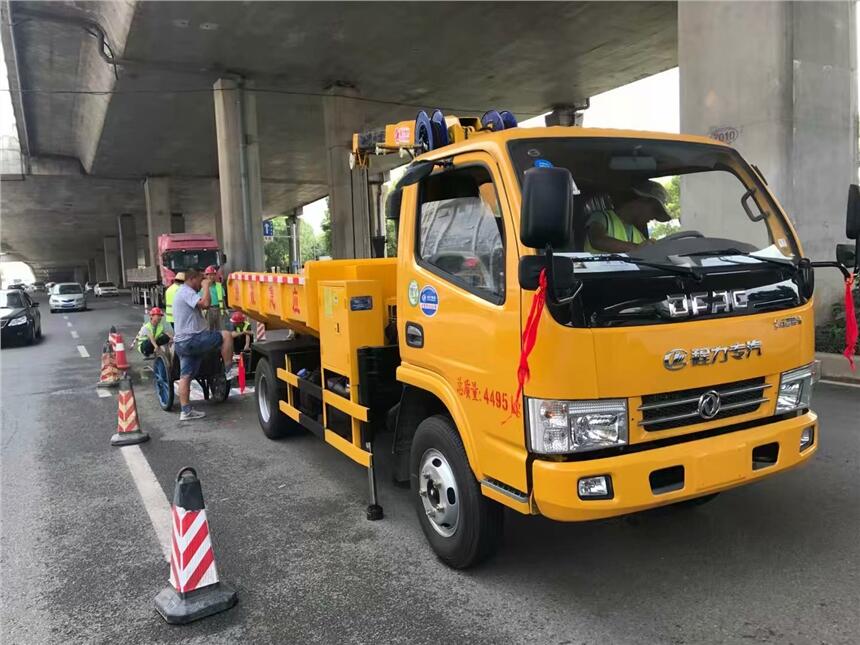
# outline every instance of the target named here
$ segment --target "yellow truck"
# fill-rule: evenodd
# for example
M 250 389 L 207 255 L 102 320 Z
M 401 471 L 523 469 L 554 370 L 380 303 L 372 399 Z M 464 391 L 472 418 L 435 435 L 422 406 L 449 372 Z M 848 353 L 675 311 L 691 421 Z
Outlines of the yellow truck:
M 394 479 L 409 485 L 423 533 L 439 558 L 452 567 L 465 568 L 493 554 L 503 530 L 503 508 L 562 521 L 593 520 L 670 504 L 699 505 L 725 490 L 785 471 L 812 458 L 820 441 L 818 418 L 811 408 L 814 369 L 813 266 L 832 266 L 851 276 L 839 262 L 813 263 L 804 258 L 796 232 L 759 171 L 730 147 L 705 137 L 568 127 L 520 128 L 509 114 L 490 113 L 482 119 L 436 115 L 355 135 L 352 161 L 360 167 L 385 154 L 407 154 L 413 159 L 388 199 L 386 215 L 397 221 L 397 257 L 306 262 L 301 275 L 235 272 L 229 277 L 229 302 L 270 328 L 291 328 L 293 339 L 253 345 L 259 424 L 270 439 L 309 430 L 369 471 L 368 519 L 380 519 L 374 470 L 379 436 L 389 432 Z M 856 241 L 860 227 L 860 191 L 851 186 L 847 232 Z M 660 190 L 680 185 L 680 215 Z

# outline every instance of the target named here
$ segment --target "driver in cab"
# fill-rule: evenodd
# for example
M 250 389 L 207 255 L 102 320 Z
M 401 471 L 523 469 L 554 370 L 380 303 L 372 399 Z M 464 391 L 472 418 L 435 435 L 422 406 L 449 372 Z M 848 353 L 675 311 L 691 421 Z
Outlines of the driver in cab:
M 665 223 L 672 218 L 666 208 L 668 197 L 667 192 L 661 184 L 650 180 L 633 185 L 630 189 L 630 197 L 615 209 L 609 208 L 592 212 L 586 223 L 587 236 L 584 250 L 594 254 L 609 253 L 625 253 L 635 249 L 641 245 L 651 243 L 648 237 L 648 222 L 655 220 Z

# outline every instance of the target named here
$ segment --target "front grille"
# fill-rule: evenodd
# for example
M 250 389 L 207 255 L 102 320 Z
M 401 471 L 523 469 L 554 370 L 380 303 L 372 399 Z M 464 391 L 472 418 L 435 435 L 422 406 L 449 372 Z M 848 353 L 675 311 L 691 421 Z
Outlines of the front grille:
M 647 431 L 661 431 L 707 421 L 713 421 L 754 412 L 767 400 L 763 392 L 772 386 L 765 383 L 764 377 L 750 379 L 708 387 L 704 387 L 642 396 L 642 405 L 638 408 L 642 415 L 640 425 Z M 719 412 L 711 418 L 703 417 L 699 411 L 699 403 L 701 395 L 712 390 L 719 394 L 720 404 Z

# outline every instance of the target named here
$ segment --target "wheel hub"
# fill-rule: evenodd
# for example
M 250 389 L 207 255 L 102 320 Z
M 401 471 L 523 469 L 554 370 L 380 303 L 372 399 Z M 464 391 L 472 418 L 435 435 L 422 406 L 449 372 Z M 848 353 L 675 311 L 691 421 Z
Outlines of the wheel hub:
M 445 537 L 451 537 L 457 530 L 459 519 L 459 492 L 453 470 L 444 455 L 436 449 L 429 449 L 423 454 L 419 467 L 419 493 L 426 514 L 432 527 L 441 535 Z
M 268 423 L 270 418 L 270 413 L 268 397 L 268 384 L 265 375 L 260 375 L 256 396 L 258 403 L 260 417 L 264 423 Z

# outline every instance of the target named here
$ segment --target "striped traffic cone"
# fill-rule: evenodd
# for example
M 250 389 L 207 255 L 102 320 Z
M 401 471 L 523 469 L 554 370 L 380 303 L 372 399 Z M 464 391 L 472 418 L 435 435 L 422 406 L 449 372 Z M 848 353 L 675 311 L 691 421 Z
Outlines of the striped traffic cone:
M 113 325 L 110 329 L 109 338 L 112 349 L 115 354 L 115 360 L 116 366 L 119 370 L 124 371 L 128 370 L 130 366 L 128 363 L 122 336 Z
M 195 470 L 187 466 L 177 473 L 172 509 L 172 542 L 169 581 L 169 585 L 155 597 L 156 609 L 169 624 L 185 624 L 230 609 L 237 601 L 236 593 L 230 586 L 219 581 L 210 535 L 201 485 Z
M 134 394 L 130 379 L 126 375 L 121 379 L 118 394 L 118 419 L 117 432 L 111 437 L 111 446 L 122 446 L 142 443 L 149 440 L 149 435 L 141 430 L 137 414 Z
M 120 383 L 119 375 L 113 360 L 113 357 L 110 350 L 109 343 L 105 342 L 101 358 L 101 367 L 99 380 L 96 387 L 103 388 L 107 388 L 114 387 Z

